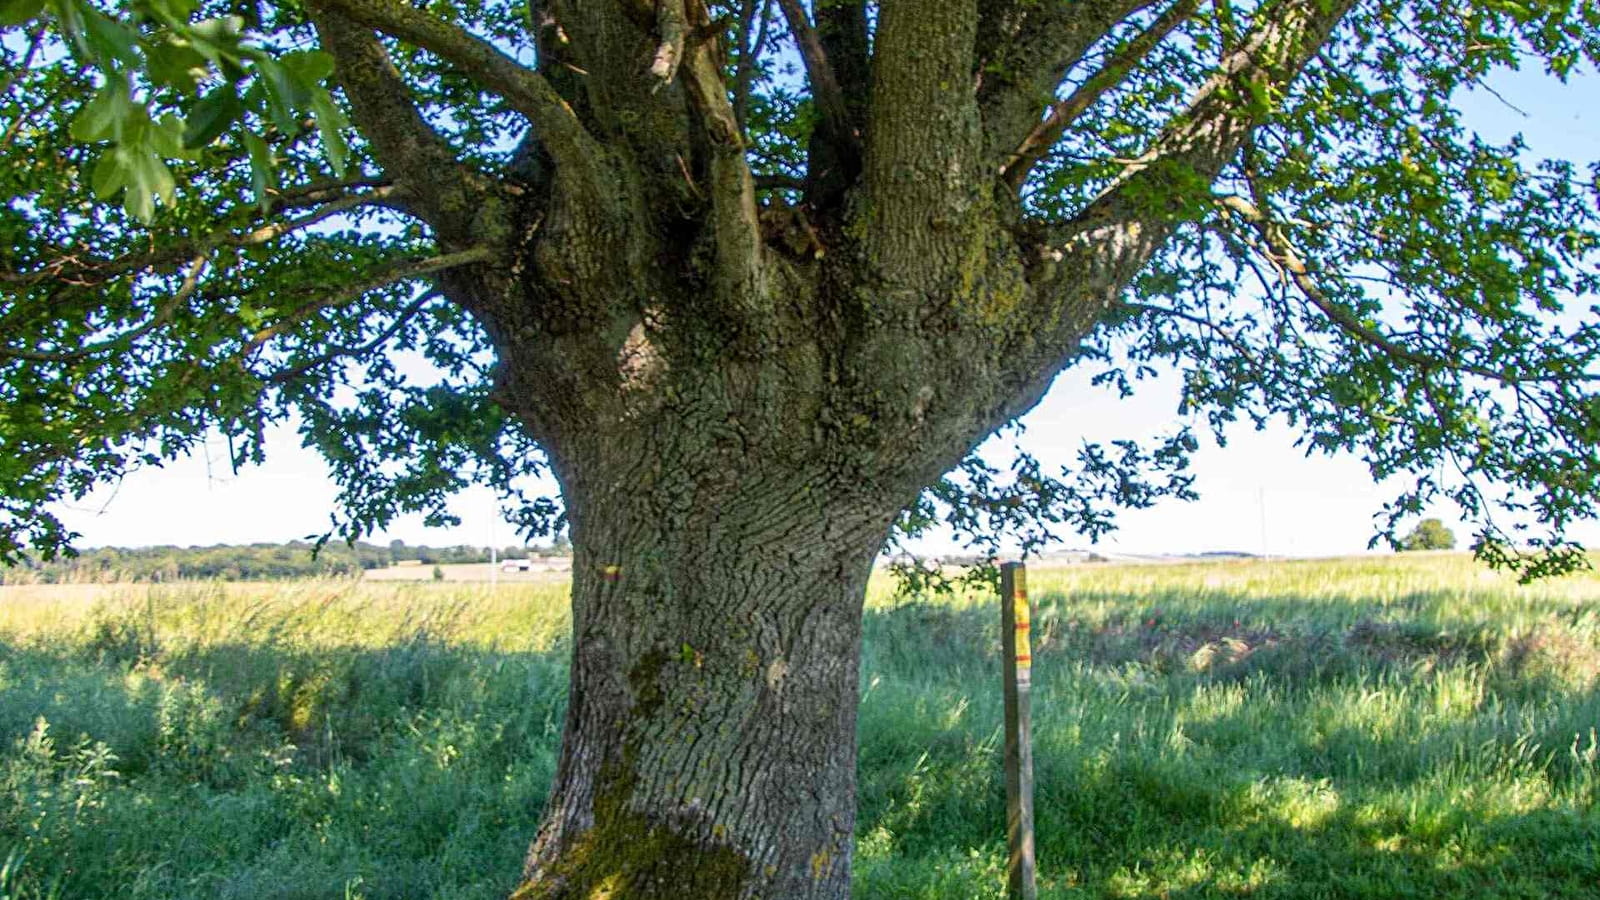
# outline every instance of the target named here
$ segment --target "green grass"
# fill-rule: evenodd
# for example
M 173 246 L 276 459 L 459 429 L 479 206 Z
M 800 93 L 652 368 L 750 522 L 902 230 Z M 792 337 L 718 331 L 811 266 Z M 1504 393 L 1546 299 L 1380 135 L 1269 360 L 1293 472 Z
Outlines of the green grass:
M 1403 559 L 1079 568 L 1030 572 L 1036 604 L 1035 737 L 1041 894 L 1046 897 L 1600 897 L 1600 578 L 1577 578 L 1523 589 L 1454 555 Z M 308 583 L 6 589 L 0 593 L 0 900 L 501 898 L 511 889 L 553 770 L 564 698 L 568 633 L 564 587 Z M 907 605 L 879 589 L 870 600 L 863 668 L 856 896 L 868 898 L 1000 898 L 1005 893 L 997 613 L 993 597 L 953 597 Z

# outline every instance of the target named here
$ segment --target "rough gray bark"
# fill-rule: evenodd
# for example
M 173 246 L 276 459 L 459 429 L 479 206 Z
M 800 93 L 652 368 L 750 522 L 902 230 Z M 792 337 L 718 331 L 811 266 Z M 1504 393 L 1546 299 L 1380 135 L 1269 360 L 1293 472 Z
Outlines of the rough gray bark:
M 534 6 L 545 63 L 537 73 L 397 0 L 316 0 L 312 12 L 374 153 L 447 249 L 492 247 L 495 262 L 450 270 L 440 287 L 481 321 L 500 353 L 497 399 L 546 447 L 561 479 L 576 545 L 571 706 L 556 785 L 518 897 L 525 899 L 846 898 L 853 823 L 854 715 L 861 604 L 872 561 L 896 512 L 998 426 L 1029 408 L 1173 228 L 1162 185 L 1177 169 L 1212 180 L 1265 112 L 1229 101 L 1292 79 L 1350 4 L 1305 0 L 1268 2 L 1249 35 L 1116 183 L 1068 222 L 1027 222 L 1000 170 L 1037 128 L 1057 82 L 1089 46 L 1144 0 L 1080 4 L 883 0 L 868 59 L 863 4 L 839 0 L 815 23 L 796 2 L 783 4 L 813 76 L 847 88 L 814 136 L 804 205 L 758 204 L 705 5 L 697 2 L 542 0 Z M 508 98 L 533 121 L 523 166 L 502 182 L 441 160 L 439 138 L 412 112 L 375 30 L 427 47 Z
M 518 898 L 714 898 L 835 898 L 847 896 L 854 815 L 855 719 L 862 594 L 892 514 L 889 503 L 844 495 L 824 470 L 725 466 L 729 456 L 706 444 L 710 457 L 678 458 L 676 436 L 658 435 L 617 449 L 608 460 L 584 466 L 590 476 L 567 483 L 575 546 L 572 690 L 559 772 Z

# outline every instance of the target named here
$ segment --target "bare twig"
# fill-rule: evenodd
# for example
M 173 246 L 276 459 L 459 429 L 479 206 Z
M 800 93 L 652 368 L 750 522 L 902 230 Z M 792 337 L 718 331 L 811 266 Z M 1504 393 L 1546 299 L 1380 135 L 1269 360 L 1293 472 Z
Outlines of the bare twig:
M 123 348 L 167 323 L 182 305 L 192 297 L 209 258 L 208 254 L 202 254 L 191 260 L 178 290 L 158 307 L 150 319 L 137 327 L 118 335 L 90 344 L 84 345 L 73 351 L 51 351 L 29 350 L 0 346 L 0 357 L 42 363 L 69 363 L 112 350 Z
M 355 346 L 334 346 L 324 353 L 286 369 L 270 374 L 265 380 L 272 384 L 285 384 L 315 369 L 339 359 L 364 356 L 380 348 L 391 339 L 430 302 L 441 296 L 438 290 L 429 290 L 422 293 L 398 313 L 394 321 L 366 343 Z
M 261 226 L 244 233 L 220 231 L 199 239 L 183 240 L 148 251 L 132 252 L 108 259 L 86 258 L 79 255 L 64 255 L 33 271 L 25 272 L 0 269 L 0 282 L 27 285 L 53 280 L 82 287 L 96 287 L 110 280 L 196 255 L 208 256 L 215 248 L 257 246 L 312 226 L 339 214 L 370 205 L 386 205 L 402 194 L 395 186 L 379 183 L 370 192 L 337 196 L 339 188 L 334 182 L 290 189 L 277 196 L 287 198 L 284 208 L 295 208 L 312 203 L 315 197 L 332 198 L 322 208 L 296 219 Z M 350 184 L 368 183 L 364 178 Z
M 25 51 L 15 70 L 9 75 L 0 87 L 0 97 L 7 95 L 31 68 L 33 59 L 42 45 L 46 30 L 45 26 L 42 22 L 33 28 L 29 35 L 27 46 Z
M 286 314 L 275 323 L 258 331 L 242 348 L 241 355 L 248 356 L 276 337 L 285 333 L 298 323 L 319 310 L 353 301 L 369 292 L 401 282 L 448 269 L 487 261 L 493 257 L 493 249 L 486 247 L 474 247 L 467 249 L 425 258 L 403 259 L 383 267 L 367 278 L 327 295 L 315 298 Z
M 805 179 L 785 174 L 765 174 L 754 177 L 754 185 L 756 190 L 803 190 L 806 184 Z
M 1400 342 L 1365 322 L 1350 309 L 1327 295 L 1318 283 L 1310 267 L 1284 232 L 1281 224 L 1269 217 L 1265 199 L 1257 192 L 1254 200 L 1232 195 L 1217 198 L 1219 203 L 1228 213 L 1236 215 L 1250 225 L 1258 236 L 1253 248 L 1275 266 L 1316 309 L 1341 331 L 1396 361 L 1427 371 L 1446 370 L 1468 373 L 1508 386 L 1530 383 L 1597 381 L 1600 376 L 1581 373 L 1527 378 L 1508 371 L 1484 367 L 1458 358 L 1450 359 L 1424 352 Z

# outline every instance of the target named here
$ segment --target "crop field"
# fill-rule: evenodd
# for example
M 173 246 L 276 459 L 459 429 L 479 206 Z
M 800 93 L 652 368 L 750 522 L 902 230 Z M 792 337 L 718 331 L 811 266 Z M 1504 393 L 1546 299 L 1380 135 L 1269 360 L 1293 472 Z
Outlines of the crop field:
M 1073 567 L 1029 572 L 1037 607 L 1034 706 L 1041 895 L 1048 898 L 1600 897 L 1600 577 L 1578 577 L 1524 588 L 1455 554 L 1354 560 Z M 569 637 L 563 582 L 499 584 L 340 582 L 0 588 L 0 900 L 380 900 L 501 900 L 513 885 L 558 753 Z M 869 601 L 862 672 L 856 897 L 964 900 L 1004 896 L 998 613 L 993 596 L 899 599 L 883 583 Z

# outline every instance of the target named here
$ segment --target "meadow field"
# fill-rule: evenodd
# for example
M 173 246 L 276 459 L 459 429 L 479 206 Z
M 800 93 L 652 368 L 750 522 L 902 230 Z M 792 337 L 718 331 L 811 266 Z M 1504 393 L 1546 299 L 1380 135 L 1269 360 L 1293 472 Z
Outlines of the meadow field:
M 1039 860 L 1043 897 L 1600 898 L 1600 577 L 1582 576 L 1522 588 L 1456 554 L 1346 560 L 1074 567 L 1029 572 L 1037 607 L 1034 692 Z M 499 584 L 345 582 L 0 588 L 0 900 L 501 900 L 512 887 L 553 769 L 562 715 L 569 634 L 564 582 Z M 1004 896 L 998 612 L 992 595 L 899 599 L 882 583 L 870 597 L 862 672 L 856 897 L 946 900 Z

